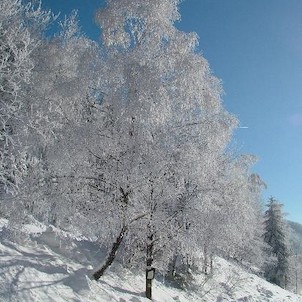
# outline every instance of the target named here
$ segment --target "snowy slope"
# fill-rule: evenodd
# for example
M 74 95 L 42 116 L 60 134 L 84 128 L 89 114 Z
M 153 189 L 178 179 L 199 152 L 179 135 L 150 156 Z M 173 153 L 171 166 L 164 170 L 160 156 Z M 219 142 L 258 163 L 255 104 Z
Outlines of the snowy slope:
M 92 265 L 96 265 L 102 256 L 97 246 L 84 240 L 77 240 L 62 232 L 40 226 L 29 225 L 24 227 L 24 234 L 15 236 L 8 227 L 5 220 L 1 220 L 0 247 L 0 301 L 22 302 L 49 301 L 61 302 L 65 301 L 82 302 L 115 301 L 126 302 L 150 301 L 144 297 L 144 275 L 140 273 L 135 273 L 122 268 L 119 264 L 115 264 L 101 281 L 97 282 L 90 279 Z M 269 283 L 254 275 L 246 272 L 222 259 L 216 259 L 214 277 L 206 281 L 201 275 L 197 276 L 192 289 L 185 291 L 168 286 L 165 282 L 154 281 L 153 291 L 154 301 L 160 302 L 185 301 L 225 302 L 230 301 L 255 301 L 263 302 L 267 301 L 284 302 L 290 301 L 295 302 L 302 301 L 302 297 L 295 295 Z

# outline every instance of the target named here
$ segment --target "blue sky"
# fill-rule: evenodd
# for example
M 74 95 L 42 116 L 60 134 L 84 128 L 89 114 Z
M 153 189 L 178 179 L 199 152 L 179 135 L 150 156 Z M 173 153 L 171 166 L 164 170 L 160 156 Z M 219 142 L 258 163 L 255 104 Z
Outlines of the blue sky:
M 284 209 L 288 219 L 302 223 L 302 39 L 302 0 L 186 0 L 181 3 L 180 8 L 182 19 L 176 26 L 180 29 L 187 32 L 196 31 L 200 38 L 199 50 L 209 62 L 214 74 L 222 80 L 225 93 L 223 98 L 225 107 L 240 119 L 241 125 L 249 128 L 236 130 L 233 143 L 241 153 L 249 153 L 257 155 L 259 160 L 254 169 L 264 180 L 269 187 L 263 194 L 264 201 L 272 195 L 285 205 Z M 98 39 L 99 31 L 93 21 L 94 11 L 105 2 L 101 0 L 66 0 L 62 1 L 54 0 L 43 0 L 43 8 L 50 8 L 56 13 L 69 14 L 72 9 L 78 9 L 82 31 L 94 39 Z

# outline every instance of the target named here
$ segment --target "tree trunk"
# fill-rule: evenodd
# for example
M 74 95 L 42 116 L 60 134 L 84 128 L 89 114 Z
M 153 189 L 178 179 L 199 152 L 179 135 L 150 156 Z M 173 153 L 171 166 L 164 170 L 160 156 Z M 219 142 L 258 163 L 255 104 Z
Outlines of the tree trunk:
M 175 254 L 172 259 L 170 266 L 170 273 L 171 277 L 175 277 L 176 273 L 176 267 L 178 256 L 178 254 Z
M 205 275 L 208 275 L 208 268 L 209 264 L 208 257 L 208 250 L 206 245 L 204 245 L 204 259 L 203 270 Z
M 212 275 L 213 271 L 213 255 L 211 252 L 210 261 L 210 272 Z
M 111 266 L 111 265 L 115 259 L 117 251 L 119 248 L 122 242 L 124 236 L 127 230 L 127 228 L 128 227 L 124 226 L 118 236 L 116 240 L 112 246 L 111 250 L 103 266 L 97 271 L 93 274 L 94 279 L 97 280 L 103 275 L 107 268 Z
M 147 276 L 147 271 L 151 269 L 153 262 L 153 234 L 149 235 L 151 236 L 148 236 L 147 250 L 146 271 L 146 297 L 151 300 L 152 298 L 152 279 L 148 279 Z

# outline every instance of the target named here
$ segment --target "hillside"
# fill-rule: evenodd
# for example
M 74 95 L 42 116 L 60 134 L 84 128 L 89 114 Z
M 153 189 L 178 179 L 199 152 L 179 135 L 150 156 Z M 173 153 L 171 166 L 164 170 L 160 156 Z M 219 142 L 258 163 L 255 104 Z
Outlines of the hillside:
M 90 280 L 92 265 L 97 265 L 97 261 L 102 257 L 97 246 L 82 239 L 76 239 L 65 233 L 54 229 L 39 225 L 25 225 L 21 236 L 13 233 L 5 220 L 1 220 L 0 269 L 0 301 L 10 301 L 14 302 L 27 301 L 36 302 L 52 301 L 61 302 L 66 301 L 83 302 L 116 301 L 122 302 L 129 301 L 135 302 L 148 301 L 144 296 L 144 277 L 143 273 L 132 272 L 123 268 L 117 262 L 100 282 Z M 231 301 L 272 301 L 277 302 L 288 301 L 297 302 L 302 301 L 301 297 L 273 285 L 254 275 L 244 271 L 222 259 L 216 259 L 214 277 L 206 280 L 200 275 L 195 275 L 192 288 L 185 290 L 175 289 L 164 280 L 155 280 L 153 290 L 154 301 L 160 302 L 185 301 L 224 302 Z

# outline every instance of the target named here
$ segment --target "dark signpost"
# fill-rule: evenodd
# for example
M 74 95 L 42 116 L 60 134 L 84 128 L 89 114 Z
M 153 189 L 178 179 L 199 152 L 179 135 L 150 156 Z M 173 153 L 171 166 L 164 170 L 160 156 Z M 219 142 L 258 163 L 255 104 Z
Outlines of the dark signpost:
M 149 299 L 153 298 L 152 297 L 152 280 L 154 279 L 155 275 L 155 268 L 151 267 L 152 266 L 147 266 L 146 271 L 146 297 Z

